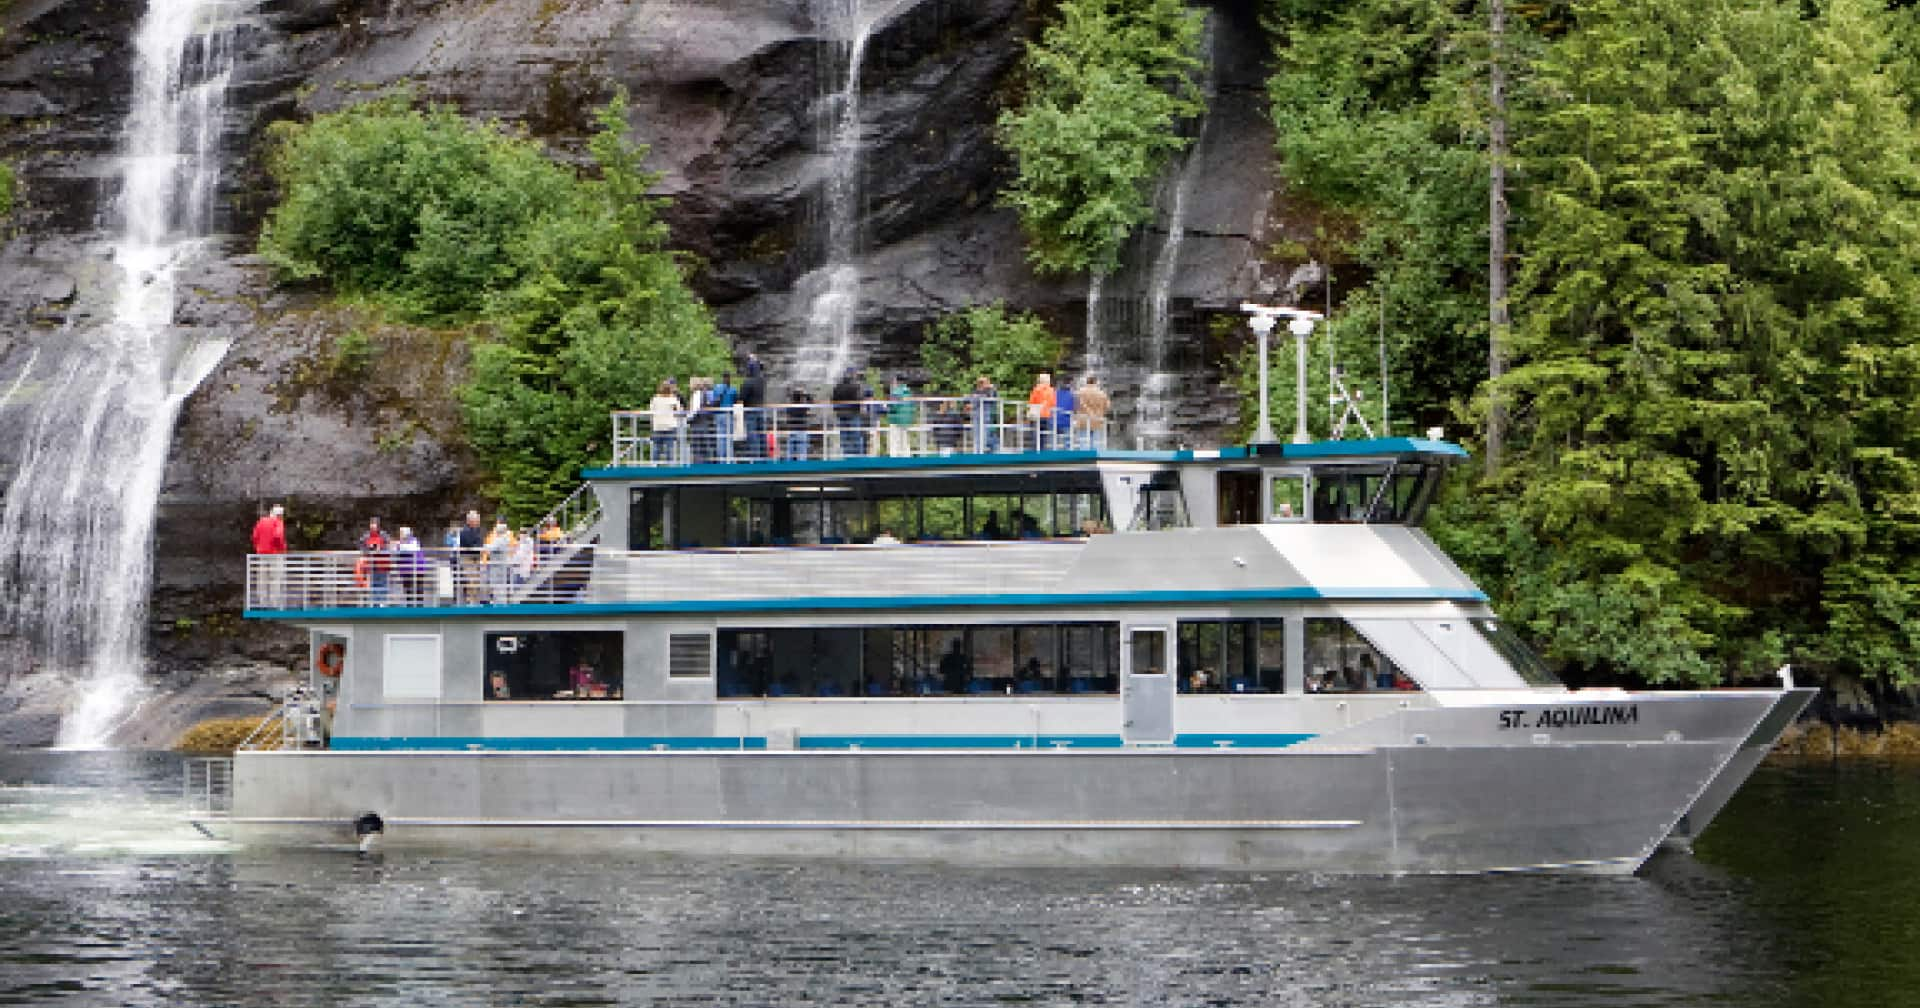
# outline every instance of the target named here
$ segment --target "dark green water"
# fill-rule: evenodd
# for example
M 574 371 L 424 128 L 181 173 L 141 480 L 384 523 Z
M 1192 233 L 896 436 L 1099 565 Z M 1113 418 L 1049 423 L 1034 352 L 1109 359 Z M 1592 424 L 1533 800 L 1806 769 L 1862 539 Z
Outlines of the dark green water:
M 0 753 L 0 1005 L 968 1005 L 1007 1004 L 1184 1005 L 1897 1006 L 1920 1002 L 1920 772 L 1859 769 L 1763 770 L 1703 841 L 1697 856 L 1660 856 L 1637 878 L 1388 878 L 1076 869 L 995 871 L 924 866 L 496 856 L 362 858 L 347 850 L 280 853 L 230 849 L 200 838 L 178 820 L 178 761 L 164 755 Z

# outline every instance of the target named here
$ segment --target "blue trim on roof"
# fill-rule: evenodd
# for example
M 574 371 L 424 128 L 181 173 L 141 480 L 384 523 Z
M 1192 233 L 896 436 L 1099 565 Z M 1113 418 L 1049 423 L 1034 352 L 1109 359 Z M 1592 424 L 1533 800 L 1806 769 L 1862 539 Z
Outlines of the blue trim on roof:
M 582 469 L 584 480 L 668 480 L 692 477 L 762 475 L 774 477 L 830 473 L 851 475 L 870 472 L 953 468 L 1050 466 L 1105 461 L 1174 463 L 1215 460 L 1239 460 L 1257 457 L 1251 446 L 1227 446 L 1214 451 L 1140 451 L 1109 449 L 984 453 L 902 457 L 870 456 L 836 459 L 783 460 L 660 466 L 612 466 Z M 1306 459 L 1414 454 L 1467 458 L 1469 452 L 1455 443 L 1425 439 L 1401 437 L 1282 445 L 1282 458 Z
M 1307 459 L 1349 456 L 1371 456 L 1395 454 L 1426 454 L 1465 458 L 1470 454 L 1461 446 L 1450 442 L 1416 438 L 1399 437 L 1348 441 L 1331 441 L 1284 445 L 1282 457 Z
M 1007 594 L 792 598 L 737 600 L 679 600 L 656 602 L 559 603 L 484 606 L 358 607 L 244 611 L 245 618 L 291 620 L 414 620 L 465 617 L 577 616 L 798 611 L 855 611 L 998 607 L 1052 607 L 1098 605 L 1222 603 L 1226 602 L 1323 600 L 1334 601 L 1440 601 L 1487 602 L 1489 597 L 1476 589 L 1400 588 L 1321 589 L 1310 587 L 1258 589 L 1037 594 Z
M 453 752 L 470 751 L 558 752 L 563 751 L 767 751 L 767 738 L 760 736 L 718 736 L 564 737 L 489 737 L 471 736 L 421 737 L 335 736 L 330 743 L 331 749 L 350 752 L 421 751 Z M 808 751 L 999 749 L 1122 749 L 1126 744 L 1120 735 L 1050 734 L 860 734 L 856 735 L 798 735 L 795 748 Z M 1174 737 L 1174 749 L 1285 748 L 1316 737 L 1310 733 L 1183 733 Z

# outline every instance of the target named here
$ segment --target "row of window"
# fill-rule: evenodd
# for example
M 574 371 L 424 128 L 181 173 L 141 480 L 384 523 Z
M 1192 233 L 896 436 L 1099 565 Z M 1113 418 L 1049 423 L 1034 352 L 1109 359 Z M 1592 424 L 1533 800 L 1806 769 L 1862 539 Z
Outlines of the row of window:
M 712 672 L 719 697 L 959 696 L 1001 694 L 1113 694 L 1119 692 L 1119 628 L 1115 623 L 1076 622 L 985 626 L 960 625 L 900 628 L 808 627 L 724 630 L 716 634 L 674 634 L 669 641 L 669 676 L 701 679 Z M 485 635 L 485 696 L 497 700 L 620 700 L 624 695 L 623 632 L 608 630 L 493 633 Z M 1286 691 L 1285 622 L 1275 619 L 1180 620 L 1175 631 L 1178 689 L 1185 693 L 1277 693 Z M 1370 692 L 1418 688 L 1395 665 L 1341 618 L 1305 619 L 1304 688 L 1310 692 Z M 1147 650 L 1135 656 L 1135 668 L 1142 672 L 1160 672 L 1158 656 Z

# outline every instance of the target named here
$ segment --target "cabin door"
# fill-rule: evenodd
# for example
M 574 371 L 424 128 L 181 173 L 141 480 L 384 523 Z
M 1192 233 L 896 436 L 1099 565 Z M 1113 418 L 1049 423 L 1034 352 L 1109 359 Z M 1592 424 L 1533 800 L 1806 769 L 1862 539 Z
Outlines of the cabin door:
M 1169 649 L 1170 636 L 1164 627 L 1128 628 L 1122 654 L 1123 740 L 1128 743 L 1167 743 L 1173 741 L 1172 702 L 1174 692 Z

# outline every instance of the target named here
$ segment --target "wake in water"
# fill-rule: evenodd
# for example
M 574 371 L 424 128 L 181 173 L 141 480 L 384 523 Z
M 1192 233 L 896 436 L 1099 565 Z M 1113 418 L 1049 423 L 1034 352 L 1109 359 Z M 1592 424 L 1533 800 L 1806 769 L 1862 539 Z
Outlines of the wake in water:
M 112 206 L 114 289 L 108 322 L 68 329 L 60 360 L 35 379 L 34 412 L 0 523 L 0 621 L 36 647 L 40 669 L 72 678 L 77 702 L 61 728 L 60 745 L 71 748 L 100 747 L 145 692 L 141 676 L 153 522 L 173 424 L 181 404 L 224 354 L 226 345 L 186 340 L 172 325 L 177 277 L 202 251 L 211 223 L 226 91 L 233 69 L 236 20 L 255 0 L 151 0 L 135 40 L 134 93 L 122 135 L 118 192 Z

